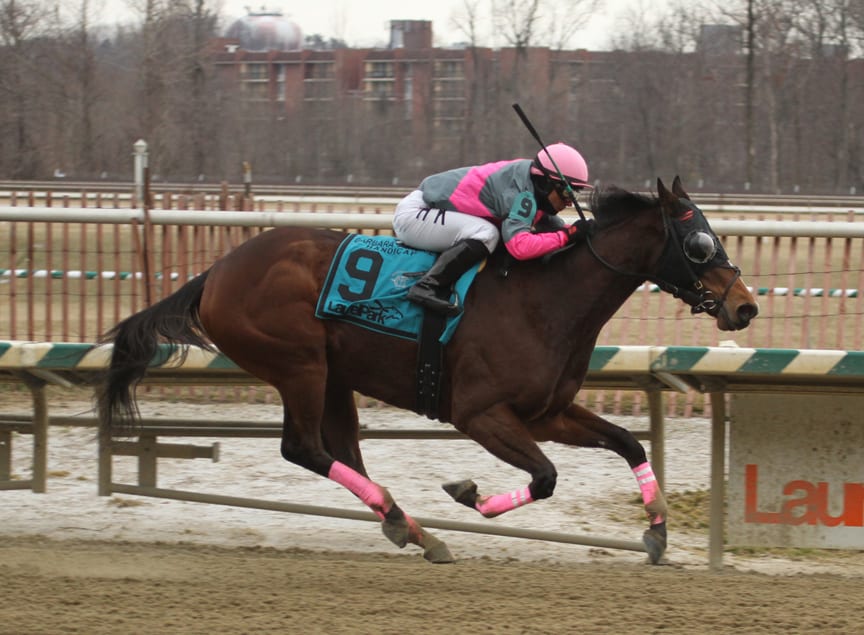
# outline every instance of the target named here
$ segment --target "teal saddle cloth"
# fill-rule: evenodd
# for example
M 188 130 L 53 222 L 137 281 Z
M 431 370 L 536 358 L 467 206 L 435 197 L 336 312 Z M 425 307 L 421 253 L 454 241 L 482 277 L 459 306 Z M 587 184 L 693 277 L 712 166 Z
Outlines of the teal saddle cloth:
M 352 234 L 344 239 L 335 253 L 316 307 L 315 316 L 324 319 L 336 319 L 352 323 L 377 332 L 416 341 L 422 324 L 423 308 L 406 299 L 407 290 L 429 269 L 438 257 L 437 253 L 413 249 L 401 244 L 393 237 Z M 481 265 L 475 265 L 459 279 L 455 287 L 460 306 Z M 450 340 L 461 318 L 460 314 L 447 318 L 445 328 L 439 340 L 444 345 Z

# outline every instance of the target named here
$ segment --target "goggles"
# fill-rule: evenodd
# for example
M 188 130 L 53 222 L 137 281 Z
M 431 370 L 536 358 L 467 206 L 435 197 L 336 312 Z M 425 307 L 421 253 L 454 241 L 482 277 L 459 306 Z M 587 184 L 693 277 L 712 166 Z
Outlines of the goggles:
M 581 190 L 583 186 L 577 185 L 571 183 L 569 188 L 573 191 L 568 190 L 567 185 L 557 180 L 552 181 L 554 190 L 565 203 L 571 204 L 575 202 L 575 195 Z

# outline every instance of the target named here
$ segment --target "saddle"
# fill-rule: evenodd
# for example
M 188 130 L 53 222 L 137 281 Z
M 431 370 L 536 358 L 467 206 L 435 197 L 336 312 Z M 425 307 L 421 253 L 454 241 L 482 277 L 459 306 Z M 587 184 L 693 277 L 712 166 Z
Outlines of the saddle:
M 335 319 L 348 322 L 377 332 L 418 342 L 417 393 L 417 412 L 433 419 L 438 416 L 438 401 L 443 369 L 443 347 L 449 342 L 461 319 L 462 313 L 448 317 L 425 312 L 423 308 L 407 300 L 407 291 L 436 261 L 438 253 L 409 248 L 392 237 L 350 234 L 340 244 L 335 253 L 316 306 L 315 316 L 321 319 Z M 464 299 L 479 269 L 480 263 L 465 273 L 455 285 L 455 294 Z

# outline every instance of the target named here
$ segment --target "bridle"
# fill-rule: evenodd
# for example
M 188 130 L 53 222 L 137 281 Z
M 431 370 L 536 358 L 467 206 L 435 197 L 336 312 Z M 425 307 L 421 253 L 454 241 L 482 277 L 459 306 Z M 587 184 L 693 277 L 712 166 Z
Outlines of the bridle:
M 731 263 L 713 233 L 707 232 L 718 247 L 716 253 L 708 262 L 696 264 L 686 255 L 682 240 L 669 215 L 661 212 L 664 228 L 664 246 L 657 275 L 646 273 L 626 271 L 611 263 L 596 251 L 590 235 L 586 236 L 586 242 L 593 257 L 608 270 L 620 275 L 649 281 L 655 284 L 663 291 L 668 293 L 690 305 L 692 314 L 706 313 L 714 318 L 718 315 L 731 289 L 741 276 L 740 269 Z M 703 271 L 719 267 L 733 270 L 735 274 L 727 285 L 719 298 L 700 281 L 697 269 Z M 680 277 L 683 272 L 685 281 L 673 280 Z M 705 229 L 710 229 L 705 222 Z

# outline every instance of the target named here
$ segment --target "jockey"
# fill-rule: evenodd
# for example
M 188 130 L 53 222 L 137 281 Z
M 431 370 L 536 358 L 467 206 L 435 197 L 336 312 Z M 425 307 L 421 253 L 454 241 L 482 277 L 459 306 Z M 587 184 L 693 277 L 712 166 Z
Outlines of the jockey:
M 460 309 L 449 301 L 451 286 L 471 267 L 493 252 L 501 239 L 508 253 L 518 260 L 534 259 L 573 243 L 581 242 L 591 229 L 592 220 L 580 220 L 569 226 L 556 214 L 574 202 L 561 178 L 562 174 L 573 191 L 589 188 L 587 164 L 578 151 L 563 143 L 556 143 L 539 152 L 533 159 L 516 159 L 454 169 L 429 176 L 413 191 L 398 203 L 393 220 L 394 235 L 402 242 L 411 247 L 441 253 L 435 263 L 408 292 L 408 299 L 435 312 L 451 315 L 458 313 Z

